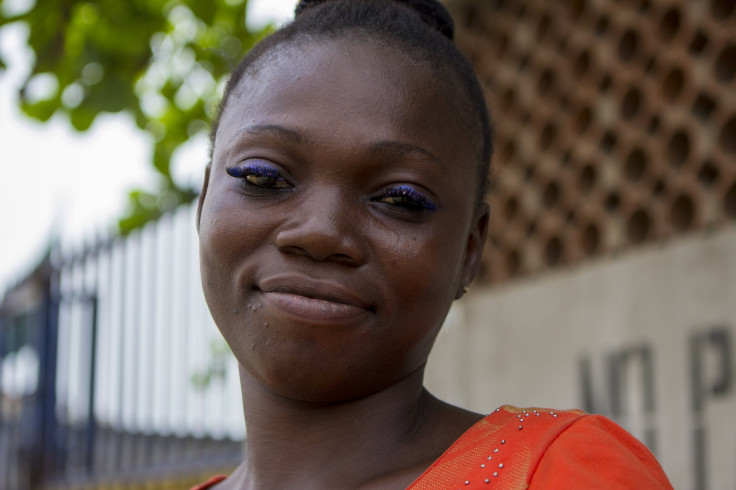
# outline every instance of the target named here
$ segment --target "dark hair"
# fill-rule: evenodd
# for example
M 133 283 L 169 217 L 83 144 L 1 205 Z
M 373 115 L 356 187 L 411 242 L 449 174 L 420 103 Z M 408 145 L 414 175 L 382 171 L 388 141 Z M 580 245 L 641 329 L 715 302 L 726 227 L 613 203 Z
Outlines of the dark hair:
M 488 186 L 488 176 L 492 151 L 492 131 L 488 112 L 482 90 L 471 64 L 452 42 L 454 30 L 451 16 L 437 0 L 302 0 L 296 8 L 294 20 L 262 41 L 249 52 L 232 73 L 226 87 L 210 132 L 210 160 L 214 151 L 215 139 L 221 116 L 232 93 L 246 74 L 257 67 L 257 61 L 282 44 L 304 42 L 309 39 L 320 38 L 336 38 L 347 32 L 389 42 L 391 46 L 420 61 L 429 65 L 440 82 L 452 87 L 463 98 L 464 115 L 480 132 L 480 149 L 478 157 L 478 205 L 482 200 Z

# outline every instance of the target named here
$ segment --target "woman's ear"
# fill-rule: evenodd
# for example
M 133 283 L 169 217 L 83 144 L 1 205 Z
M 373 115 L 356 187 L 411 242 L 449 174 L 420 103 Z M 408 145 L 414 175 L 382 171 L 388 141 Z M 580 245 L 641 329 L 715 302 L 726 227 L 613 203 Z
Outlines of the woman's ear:
M 478 208 L 474 216 L 470 231 L 468 235 L 460 287 L 457 298 L 461 297 L 467 287 L 477 275 L 480 270 L 483 252 L 487 236 L 490 213 L 490 208 L 488 204 L 483 202 Z
M 196 226 L 197 232 L 199 232 L 201 215 L 204 202 L 208 186 L 211 164 L 208 164 L 205 169 L 204 179 L 201 192 L 199 196 L 198 203 L 197 213 L 196 218 Z

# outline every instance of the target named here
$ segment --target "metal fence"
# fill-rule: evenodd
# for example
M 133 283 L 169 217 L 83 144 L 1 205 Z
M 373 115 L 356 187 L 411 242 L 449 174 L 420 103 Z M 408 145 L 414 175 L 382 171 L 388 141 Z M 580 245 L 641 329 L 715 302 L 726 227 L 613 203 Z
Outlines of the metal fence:
M 89 244 L 69 252 L 55 248 L 33 273 L 8 290 L 0 306 L 0 489 L 77 486 L 149 479 L 237 464 L 244 434 L 237 365 L 212 322 L 202 296 L 199 274 L 197 238 L 194 226 L 195 206 L 184 206 L 126 237 Z

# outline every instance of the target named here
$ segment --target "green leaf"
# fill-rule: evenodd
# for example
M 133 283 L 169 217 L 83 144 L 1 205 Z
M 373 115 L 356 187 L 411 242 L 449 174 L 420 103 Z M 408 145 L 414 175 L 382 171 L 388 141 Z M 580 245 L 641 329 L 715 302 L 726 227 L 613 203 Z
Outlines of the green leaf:
M 69 111 L 70 121 L 75 130 L 82 132 L 88 130 L 94 121 L 98 113 L 93 111 L 88 110 L 82 106 Z
M 227 0 L 37 0 L 27 12 L 14 16 L 3 16 L 0 9 L 0 26 L 15 22 L 25 22 L 29 29 L 27 46 L 33 53 L 28 79 L 38 74 L 49 73 L 58 80 L 58 92 L 48 100 L 30 102 L 19 96 L 17 103 L 22 111 L 31 118 L 44 122 L 58 113 L 66 114 L 70 125 L 79 131 L 87 131 L 100 113 L 127 112 L 133 117 L 137 127 L 151 135 L 151 165 L 163 179 L 155 190 L 130 192 L 128 209 L 119 222 L 121 232 L 126 233 L 157 217 L 173 203 L 190 201 L 198 195 L 196 190 L 178 188 L 170 173 L 171 159 L 177 148 L 202 129 L 202 121 L 208 121 L 219 96 L 214 88 L 207 94 L 198 93 L 196 100 L 185 97 L 179 100 L 183 108 L 177 106 L 175 98 L 192 73 L 181 67 L 207 72 L 219 83 L 253 44 L 273 30 L 269 27 L 258 32 L 249 32 L 244 25 L 247 2 Z M 177 6 L 184 6 L 195 17 L 195 29 L 182 35 L 170 21 L 171 14 Z M 75 84 L 83 87 L 85 96 L 77 107 L 71 110 L 63 105 L 61 95 L 66 87 Z M 145 97 L 161 97 L 169 103 L 162 115 L 150 116 L 142 110 Z M 92 63 L 101 75 L 91 78 L 83 70 Z M 6 68 L 5 60 L 0 59 L 0 71 Z M 185 64 L 181 60 L 187 56 L 194 57 Z M 160 48 L 153 52 L 154 45 Z
M 217 2 L 202 0 L 193 0 L 187 3 L 193 14 L 196 16 L 206 24 L 210 25 L 213 23 L 217 10 Z
M 44 100 L 34 103 L 25 103 L 21 104 L 21 110 L 27 115 L 32 118 L 42 122 L 48 121 L 53 115 L 58 108 L 58 105 L 55 100 Z

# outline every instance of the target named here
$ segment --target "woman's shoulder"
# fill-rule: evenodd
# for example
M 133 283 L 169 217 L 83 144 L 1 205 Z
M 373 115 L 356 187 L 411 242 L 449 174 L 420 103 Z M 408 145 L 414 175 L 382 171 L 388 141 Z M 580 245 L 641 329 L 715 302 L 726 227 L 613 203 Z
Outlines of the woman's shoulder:
M 603 483 L 605 488 L 672 488 L 657 461 L 647 448 L 616 424 L 602 416 L 586 414 L 578 410 L 554 410 L 539 408 L 519 408 L 507 405 L 497 409 L 473 426 L 446 451 L 410 488 L 414 490 L 434 488 L 600 488 Z

